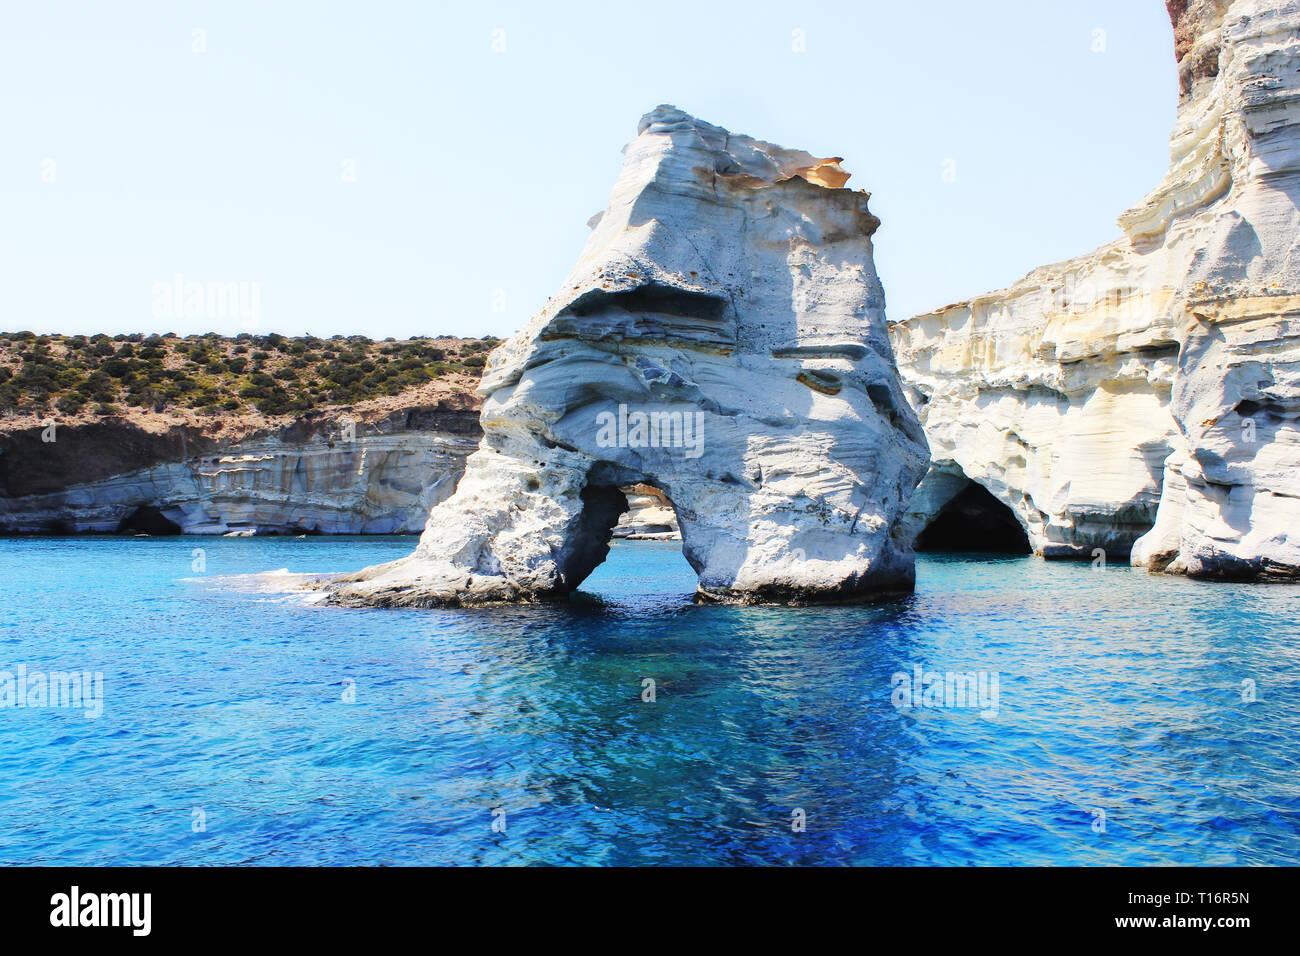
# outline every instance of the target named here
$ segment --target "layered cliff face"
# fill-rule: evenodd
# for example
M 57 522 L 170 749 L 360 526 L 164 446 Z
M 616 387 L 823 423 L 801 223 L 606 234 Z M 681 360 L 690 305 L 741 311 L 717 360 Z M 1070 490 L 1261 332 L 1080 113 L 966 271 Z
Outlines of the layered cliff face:
M 317 533 L 415 533 L 422 529 L 431 507 L 451 494 L 480 435 L 475 404 L 464 395 L 435 404 L 368 409 L 349 415 L 338 409 L 275 428 L 258 427 L 232 438 L 213 428 L 186 423 L 116 419 L 58 426 L 51 432 L 40 426 L 6 432 L 0 439 L 0 470 L 4 494 L 0 498 L 0 533 L 118 532 L 220 534 Z
M 613 531 L 613 538 L 645 540 L 680 540 L 680 531 L 672 504 L 660 489 L 644 484 L 638 484 L 621 489 L 627 499 L 629 509 L 621 515 Z
M 1123 555 L 1154 522 L 1160 495 L 1162 465 L 1172 448 L 1175 425 L 1168 408 L 1178 349 L 1167 313 L 1144 294 L 1119 244 L 1084 259 L 1038 270 L 1013 288 L 897 324 L 892 331 L 900 368 L 927 433 L 935 463 L 912 500 L 907 519 L 910 531 L 920 534 L 972 481 L 988 490 L 1023 527 L 1033 551 L 1052 557 L 1086 556 L 1098 547 Z
M 1296 431 L 1300 408 L 1300 263 L 1296 201 L 1300 159 L 1300 4 L 1295 0 L 1179 0 L 1170 3 L 1182 93 L 1168 176 L 1145 200 L 1120 218 L 1123 238 L 1087 256 L 1039 269 L 1015 286 L 897 324 L 890 329 L 901 370 L 931 445 L 934 464 L 914 498 L 907 519 L 909 533 L 922 536 L 973 483 L 992 493 L 985 517 L 1015 518 L 1035 551 L 1048 556 L 1129 555 L 1136 565 L 1208 577 L 1263 578 L 1300 576 L 1300 446 Z
M 357 411 L 335 408 L 282 425 L 238 423 L 229 419 L 174 420 L 152 414 L 69 421 L 50 429 L 38 422 L 0 429 L 0 534 L 120 533 L 258 535 L 275 534 L 420 534 L 432 506 L 451 495 L 481 437 L 477 400 L 466 391 L 453 391 L 421 403 L 418 393 Z M 672 507 L 657 488 L 639 485 L 621 488 L 629 503 L 614 536 L 635 539 L 679 538 Z
M 484 438 L 454 496 L 434 509 L 415 555 L 332 584 L 333 599 L 345 604 L 436 605 L 555 599 L 572 591 L 603 559 L 626 500 L 619 487 L 650 483 L 671 502 L 702 600 L 795 602 L 866 599 L 911 589 L 913 556 L 897 536 L 899 511 L 926 467 L 926 444 L 894 370 L 870 238 L 879 222 L 867 210 L 867 193 L 841 188 L 848 177 L 835 161 L 732 134 L 666 106 L 644 116 L 606 210 L 592 221 L 593 234 L 563 288 L 525 328 L 491 355 L 482 384 Z

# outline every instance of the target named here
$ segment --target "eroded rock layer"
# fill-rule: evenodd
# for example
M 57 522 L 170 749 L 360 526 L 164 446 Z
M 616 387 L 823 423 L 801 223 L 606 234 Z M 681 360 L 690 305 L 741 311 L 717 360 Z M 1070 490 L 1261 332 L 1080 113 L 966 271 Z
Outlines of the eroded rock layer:
M 840 163 L 729 133 L 666 105 L 643 117 L 605 211 L 592 220 L 592 236 L 562 289 L 524 329 L 492 354 L 480 388 L 484 437 L 453 497 L 434 508 L 415 554 L 331 585 L 341 603 L 426 606 L 554 599 L 570 593 L 600 562 L 627 501 L 619 488 L 644 482 L 661 490 L 677 515 L 685 556 L 697 573 L 701 600 L 799 602 L 867 599 L 911 590 L 912 552 L 898 537 L 897 518 L 927 463 L 924 437 L 899 383 L 884 319 L 884 296 L 873 265 L 868 193 L 847 189 Z
M 660 490 L 644 483 L 621 489 L 628 500 L 628 509 L 620 518 L 613 531 L 613 538 L 640 540 L 680 540 L 680 534 L 672 504 Z
M 120 419 L 60 427 L 43 442 L 41 426 L 5 433 L 0 440 L 0 533 L 58 533 L 111 532 L 213 534 L 362 534 L 419 533 L 431 507 L 451 494 L 480 435 L 475 408 L 469 407 L 410 407 L 357 420 L 335 413 L 228 442 L 198 427 L 179 425 L 150 429 L 141 423 Z
M 1041 268 L 1014 286 L 896 324 L 890 329 L 901 370 L 930 442 L 935 463 L 914 498 L 906 521 L 911 534 L 922 532 L 972 481 L 984 487 L 1021 522 L 1035 551 L 1048 556 L 1091 556 L 1097 547 L 1146 567 L 1207 577 L 1291 579 L 1300 575 L 1300 260 L 1297 188 L 1300 184 L 1300 4 L 1295 0 L 1175 0 L 1169 3 L 1182 90 L 1169 174 L 1146 199 L 1120 217 L 1123 238 L 1085 257 Z

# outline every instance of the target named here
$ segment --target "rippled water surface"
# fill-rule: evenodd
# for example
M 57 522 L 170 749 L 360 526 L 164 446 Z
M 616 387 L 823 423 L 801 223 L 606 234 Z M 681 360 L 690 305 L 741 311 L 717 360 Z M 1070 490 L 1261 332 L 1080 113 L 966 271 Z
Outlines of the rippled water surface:
M 710 608 L 692 606 L 693 576 L 673 544 L 623 543 L 566 606 L 460 611 L 356 611 L 307 606 L 297 597 L 234 591 L 217 577 L 282 568 L 315 572 L 347 569 L 407 554 L 413 538 L 328 539 L 65 538 L 0 541 L 0 669 L 102 671 L 105 709 L 97 720 L 71 709 L 0 707 L 0 862 L 58 864 L 650 864 L 824 863 L 885 864 L 1243 864 L 1300 862 L 1299 587 L 1208 584 L 1034 559 L 920 558 L 916 596 L 883 606 L 827 609 Z M 959 707 L 895 708 L 893 675 L 913 668 L 998 675 L 997 715 Z

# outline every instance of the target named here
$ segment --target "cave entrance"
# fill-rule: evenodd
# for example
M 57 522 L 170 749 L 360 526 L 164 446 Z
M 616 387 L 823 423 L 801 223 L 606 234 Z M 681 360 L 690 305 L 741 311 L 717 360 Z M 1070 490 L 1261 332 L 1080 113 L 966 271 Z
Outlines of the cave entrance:
M 942 507 L 917 538 L 914 549 L 918 552 L 938 553 L 987 553 L 1029 555 L 1032 550 L 1024 529 L 1010 508 L 998 500 L 984 487 L 972 481 L 966 487 Z
M 158 508 L 152 505 L 141 505 L 130 515 L 123 519 L 118 528 L 118 533 L 131 533 L 157 535 L 178 535 L 182 533 L 181 526 L 172 521 Z

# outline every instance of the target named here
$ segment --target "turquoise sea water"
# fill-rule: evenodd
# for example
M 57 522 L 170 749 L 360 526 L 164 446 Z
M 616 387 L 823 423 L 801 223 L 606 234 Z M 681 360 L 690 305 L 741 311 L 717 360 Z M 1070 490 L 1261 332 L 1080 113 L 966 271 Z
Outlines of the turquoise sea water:
M 1300 587 L 1219 585 L 1030 559 L 919 558 L 917 595 L 885 606 L 821 609 L 693 607 L 693 576 L 673 544 L 622 543 L 566 606 L 444 611 L 339 610 L 306 605 L 298 597 L 233 590 L 220 577 L 282 568 L 314 572 L 350 569 L 408 553 L 414 538 L 118 538 L 0 539 L 0 670 L 103 672 L 103 716 L 92 720 L 76 709 L 0 706 L 0 863 L 83 864 L 1272 864 L 1300 862 Z M 962 707 L 895 708 L 893 675 L 914 668 L 998 675 L 997 716 Z

